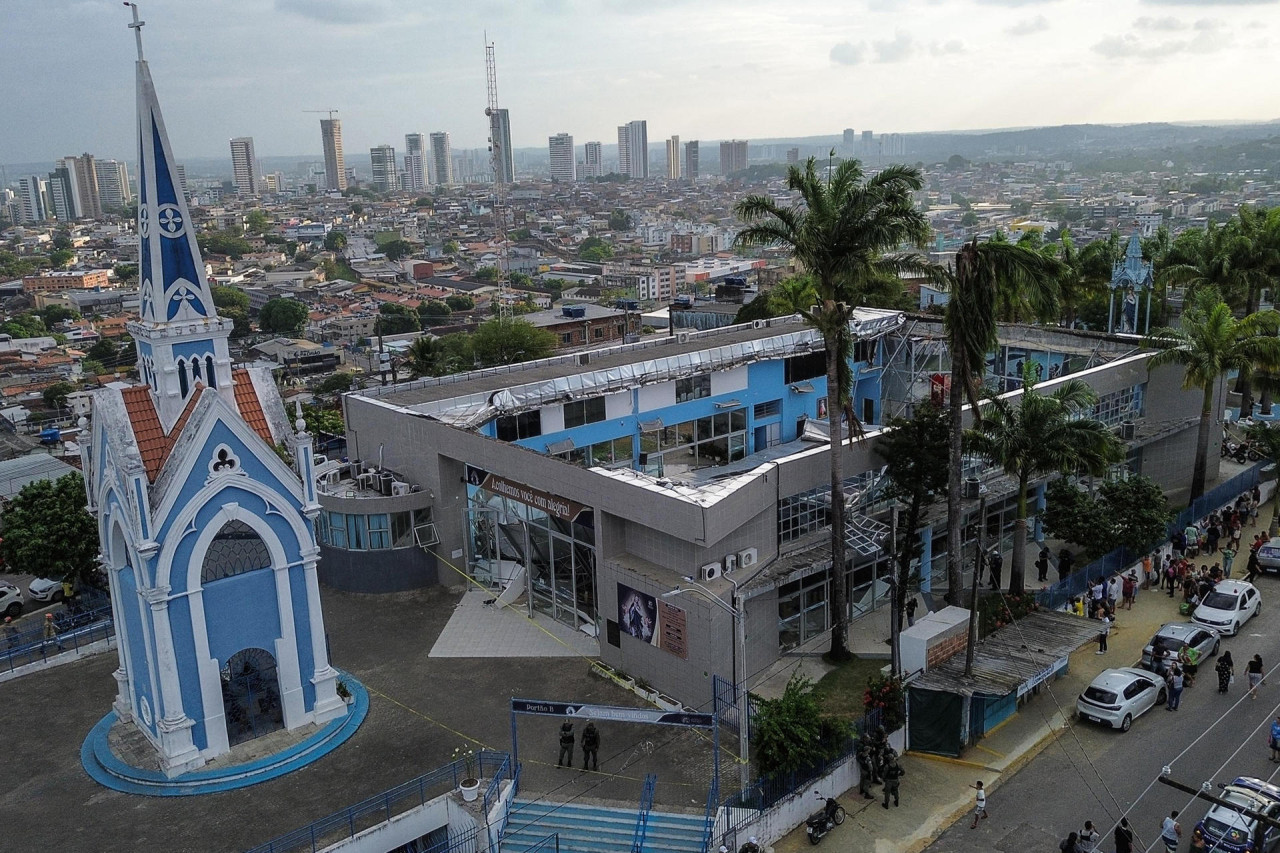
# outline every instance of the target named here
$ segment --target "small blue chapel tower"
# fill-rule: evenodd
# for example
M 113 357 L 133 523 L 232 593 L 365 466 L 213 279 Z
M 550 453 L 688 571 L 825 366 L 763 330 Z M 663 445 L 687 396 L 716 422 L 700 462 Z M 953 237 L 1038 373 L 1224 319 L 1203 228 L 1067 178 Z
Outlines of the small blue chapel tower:
M 1149 332 L 1151 299 L 1154 288 L 1153 268 L 1151 262 L 1144 261 L 1139 234 L 1136 230 L 1128 240 L 1124 260 L 1114 261 L 1111 280 L 1109 284 L 1109 307 L 1108 332 L 1138 333 L 1139 310 L 1142 292 L 1146 291 L 1146 314 L 1142 334 Z M 1117 318 L 1115 307 L 1117 296 L 1120 301 L 1120 312 Z
M 319 554 L 312 521 L 319 511 L 312 468 L 312 441 L 300 419 L 292 428 L 268 370 L 232 369 L 227 340 L 233 324 L 216 313 L 146 60 L 135 9 L 133 26 L 138 33 L 137 94 L 139 161 L 140 318 L 127 326 L 137 345 L 141 385 L 112 384 L 94 393 L 92 431 L 81 450 L 91 511 L 96 513 L 118 639 L 116 716 L 141 731 L 156 749 L 161 768 L 171 777 L 191 771 L 245 740 L 276 730 L 326 722 L 346 713 L 327 654 L 316 567 Z

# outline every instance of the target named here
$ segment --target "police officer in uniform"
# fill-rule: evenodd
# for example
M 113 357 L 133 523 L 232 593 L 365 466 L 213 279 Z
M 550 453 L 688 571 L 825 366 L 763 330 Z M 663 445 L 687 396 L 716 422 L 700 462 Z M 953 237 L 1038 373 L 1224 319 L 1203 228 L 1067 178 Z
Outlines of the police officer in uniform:
M 900 781 L 905 772 L 897 760 L 896 753 L 891 748 L 888 752 L 887 764 L 883 771 L 884 779 L 884 796 L 883 807 L 888 810 L 890 796 L 892 795 L 895 807 L 899 806 L 899 789 Z
M 583 731 L 581 742 L 584 763 L 582 769 L 587 770 L 590 761 L 592 771 L 598 769 L 597 755 L 599 744 L 599 733 L 593 722 L 589 721 Z
M 571 721 L 565 721 L 560 728 L 560 739 L 559 737 L 560 751 L 557 766 L 572 767 L 574 746 L 575 738 L 573 730 L 573 725 Z

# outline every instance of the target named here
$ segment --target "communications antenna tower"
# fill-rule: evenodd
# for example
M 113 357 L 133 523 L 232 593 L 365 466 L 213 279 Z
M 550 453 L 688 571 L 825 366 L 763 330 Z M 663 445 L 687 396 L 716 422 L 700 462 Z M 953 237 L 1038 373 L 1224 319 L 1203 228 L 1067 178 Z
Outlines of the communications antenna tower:
M 488 41 L 485 33 L 485 46 L 487 89 L 487 104 L 485 114 L 489 122 L 489 149 L 494 188 L 493 199 L 493 213 L 499 245 L 499 259 L 500 317 L 508 310 L 507 301 L 508 261 L 507 255 L 506 200 L 507 191 L 504 168 L 507 153 L 503 149 L 504 139 L 501 130 L 501 119 L 498 105 L 495 48 L 494 44 Z

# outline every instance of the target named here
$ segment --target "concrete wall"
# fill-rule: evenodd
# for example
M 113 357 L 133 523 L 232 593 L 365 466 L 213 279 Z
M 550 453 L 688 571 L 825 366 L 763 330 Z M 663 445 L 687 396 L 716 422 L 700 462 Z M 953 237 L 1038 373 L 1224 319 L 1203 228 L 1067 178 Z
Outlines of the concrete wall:
M 417 547 L 382 550 L 348 550 L 320 544 L 321 558 L 317 566 L 317 578 L 323 584 L 331 588 L 350 592 L 373 593 L 397 592 L 420 588 L 442 582 L 455 583 L 462 580 L 451 572 L 449 578 L 442 579 L 438 574 L 436 556 Z
M 487 848 L 487 842 L 474 817 L 455 800 L 451 794 L 445 794 L 364 831 L 351 838 L 323 848 L 325 853 L 386 853 L 448 825 L 450 837 L 463 836 L 470 832 L 475 832 L 475 844 L 460 848 L 457 853 L 479 853 Z

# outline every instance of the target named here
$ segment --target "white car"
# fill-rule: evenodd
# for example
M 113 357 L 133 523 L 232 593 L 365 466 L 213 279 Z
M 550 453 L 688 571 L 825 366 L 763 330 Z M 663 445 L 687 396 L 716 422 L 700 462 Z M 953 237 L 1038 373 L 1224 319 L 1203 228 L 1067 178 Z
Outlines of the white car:
M 25 602 L 21 592 L 17 587 L 8 582 L 0 582 L 0 613 L 16 619 L 22 613 Z
M 57 603 L 62 601 L 64 597 L 62 582 L 44 578 L 36 578 L 28 585 L 28 596 L 37 601 Z
M 1152 673 L 1137 667 L 1110 668 L 1099 674 L 1077 699 L 1077 714 L 1082 719 L 1111 726 L 1125 732 L 1129 730 L 1134 719 L 1157 705 L 1163 704 L 1167 698 L 1167 691 L 1164 682 Z
M 1196 608 L 1191 616 L 1194 623 L 1214 629 L 1223 636 L 1234 636 L 1248 620 L 1260 613 L 1261 601 L 1260 593 L 1254 585 L 1245 581 L 1223 580 L 1216 585 Z

